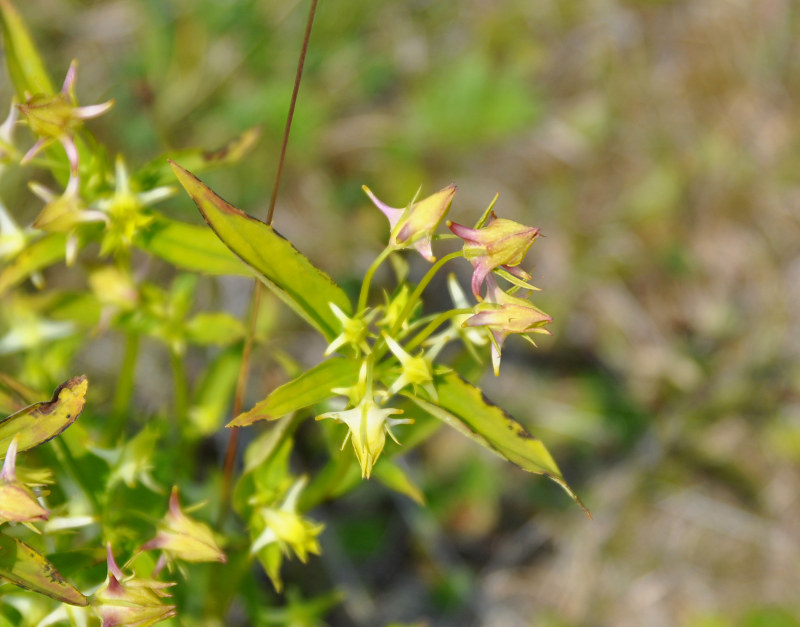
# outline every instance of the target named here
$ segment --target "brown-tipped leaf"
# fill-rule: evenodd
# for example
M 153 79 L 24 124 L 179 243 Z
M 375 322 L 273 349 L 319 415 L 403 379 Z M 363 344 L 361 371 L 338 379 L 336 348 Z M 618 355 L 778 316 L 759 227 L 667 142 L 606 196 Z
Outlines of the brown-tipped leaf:
M 57 388 L 51 401 L 35 403 L 9 416 L 0 422 L 0 458 L 4 458 L 9 445 L 16 434 L 20 435 L 18 450 L 23 451 L 39 445 L 58 435 L 74 422 L 83 409 L 88 385 L 88 381 L 85 374 L 68 380 Z
M 340 333 L 341 325 L 330 307 L 331 302 L 348 314 L 352 311 L 352 306 L 345 292 L 326 274 L 317 268 L 269 225 L 246 214 L 222 199 L 192 174 L 175 163 L 171 162 L 175 175 L 196 204 L 208 224 L 225 244 L 249 266 L 256 271 L 260 279 L 297 313 L 319 331 L 330 342 Z
M 466 381 L 453 371 L 435 379 L 435 385 L 438 395 L 438 403 L 433 403 L 412 395 L 406 395 L 421 408 L 503 458 L 530 472 L 545 475 L 557 483 L 568 493 L 591 519 L 590 513 L 564 479 L 557 465 L 543 443 L 532 435 L 510 415 L 487 399 L 479 389 Z

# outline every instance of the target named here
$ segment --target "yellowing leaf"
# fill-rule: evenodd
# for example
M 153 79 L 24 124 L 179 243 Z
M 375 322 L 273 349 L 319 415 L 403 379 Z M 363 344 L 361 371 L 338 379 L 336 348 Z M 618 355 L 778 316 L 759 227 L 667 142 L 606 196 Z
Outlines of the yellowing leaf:
M 172 151 L 162 155 L 143 166 L 133 177 L 142 189 L 149 189 L 173 183 L 173 175 L 167 160 L 179 161 L 188 169 L 194 172 L 206 171 L 221 166 L 236 162 L 250 152 L 257 142 L 261 133 L 260 128 L 255 127 L 246 130 L 220 148 L 211 151 L 199 148 L 192 148 Z
M 69 380 L 57 388 L 51 401 L 35 403 L 9 416 L 0 422 L 0 458 L 4 458 L 9 444 L 16 434 L 20 435 L 18 450 L 25 451 L 51 439 L 62 432 L 74 422 L 84 407 L 88 381 L 84 374 Z
M 71 584 L 63 578 L 53 565 L 43 556 L 26 544 L 19 540 L 0 533 L 0 577 L 7 579 L 16 585 L 68 604 L 79 606 L 88 606 L 88 599 Z

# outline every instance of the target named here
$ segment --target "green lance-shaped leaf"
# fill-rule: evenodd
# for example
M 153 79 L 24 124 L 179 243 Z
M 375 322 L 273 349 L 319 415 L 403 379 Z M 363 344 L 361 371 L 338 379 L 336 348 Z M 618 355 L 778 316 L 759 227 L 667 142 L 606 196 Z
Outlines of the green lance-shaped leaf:
M 192 174 L 177 164 L 171 164 L 178 179 L 196 204 L 209 225 L 223 242 L 246 263 L 258 273 L 260 279 L 293 309 L 319 331 L 330 342 L 341 332 L 341 325 L 330 306 L 332 302 L 348 315 L 353 309 L 345 292 L 327 275 L 316 267 L 270 226 L 242 212 L 218 196 Z
M 88 606 L 88 599 L 71 584 L 63 578 L 53 565 L 43 556 L 31 547 L 19 540 L 0 533 L 0 578 L 4 578 L 19 586 L 44 595 L 65 603 L 78 606 Z
M 85 374 L 68 380 L 57 388 L 51 401 L 35 403 L 9 416 L 0 422 L 0 458 L 4 458 L 9 444 L 16 434 L 20 435 L 18 450 L 23 451 L 39 445 L 58 435 L 74 422 L 83 409 L 88 385 L 88 381 Z
M 66 242 L 66 236 L 62 233 L 48 233 L 21 251 L 0 272 L 0 296 L 10 288 L 22 281 L 33 273 L 64 259 Z
M 211 151 L 199 148 L 192 148 L 172 151 L 162 155 L 144 165 L 132 178 L 142 189 L 150 189 L 171 184 L 174 180 L 174 176 L 167 160 L 178 161 L 187 169 L 193 172 L 206 171 L 236 162 L 248 154 L 258 141 L 261 132 L 259 127 L 255 127 L 246 130 L 220 148 Z
M 25 99 L 25 93 L 35 94 L 39 93 L 50 94 L 54 91 L 52 83 L 48 75 L 43 62 L 22 18 L 9 0 L 0 0 L 0 27 L 2 31 L 6 63 L 17 97 L 21 101 Z
M 164 260 L 178 268 L 211 275 L 233 275 L 252 276 L 253 272 L 204 225 L 194 225 L 175 221 L 159 216 L 147 229 L 139 234 L 135 243 L 141 249 Z
M 263 400 L 247 411 L 234 418 L 227 426 L 232 427 L 246 426 L 260 420 L 276 420 L 294 411 L 322 401 L 330 397 L 332 388 L 353 386 L 357 383 L 360 366 L 360 361 L 336 357 L 326 360 L 294 379 L 278 387 Z
M 511 416 L 488 400 L 479 389 L 466 381 L 453 371 L 435 379 L 435 385 L 438 395 L 438 403 L 430 402 L 409 394 L 408 398 L 429 413 L 503 458 L 530 472 L 545 475 L 560 485 L 591 518 L 590 513 L 564 479 L 557 465 L 543 443 L 532 435 Z

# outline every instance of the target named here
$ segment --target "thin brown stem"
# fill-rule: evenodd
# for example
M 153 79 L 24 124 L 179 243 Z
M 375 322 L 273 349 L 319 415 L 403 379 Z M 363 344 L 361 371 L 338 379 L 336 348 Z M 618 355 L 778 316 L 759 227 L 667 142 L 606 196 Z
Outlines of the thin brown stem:
M 284 132 L 275 180 L 266 219 L 267 224 L 272 224 L 274 211 L 285 159 L 287 146 L 301 80 L 312 27 L 318 0 L 312 0 L 307 20 L 305 33 L 298 63 L 296 75 Z
M 261 296 L 262 284 L 256 279 L 251 300 L 251 306 L 249 316 L 249 323 L 244 343 L 233 402 L 232 414 L 234 418 L 241 413 L 249 366 L 251 352 L 257 324 Z M 221 488 L 220 523 L 228 513 L 232 488 L 234 467 L 238 445 L 238 435 L 239 427 L 231 427 L 223 468 L 223 479 Z
M 275 179 L 266 219 L 267 224 L 272 225 L 275 206 L 283 169 L 290 132 L 310 38 L 311 31 L 316 11 L 318 0 L 312 0 L 308 16 L 284 132 Z M 250 356 L 257 322 L 262 290 L 262 284 L 256 279 L 251 301 L 250 322 L 244 344 L 235 393 L 232 412 L 234 417 L 241 413 L 244 395 L 249 369 Z M 238 445 L 238 427 L 232 427 L 229 438 L 224 462 L 221 498 L 220 523 L 224 518 L 229 510 L 234 468 Z

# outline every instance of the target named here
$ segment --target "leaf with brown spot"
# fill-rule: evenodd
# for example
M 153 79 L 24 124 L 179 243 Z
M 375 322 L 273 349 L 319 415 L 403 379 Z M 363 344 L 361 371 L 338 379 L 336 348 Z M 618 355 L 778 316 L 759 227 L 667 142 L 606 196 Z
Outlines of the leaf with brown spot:
M 499 456 L 532 473 L 545 475 L 557 483 L 568 493 L 591 519 L 590 513 L 567 483 L 556 463 L 543 443 L 532 435 L 510 415 L 487 399 L 480 390 L 452 371 L 434 380 L 439 402 L 434 403 L 409 394 L 405 395 L 421 408 Z
M 71 584 L 63 578 L 52 563 L 34 549 L 18 539 L 0 533 L 0 578 L 5 578 L 16 585 L 68 604 L 85 607 L 89 603 L 87 598 Z
M 0 459 L 4 458 L 9 444 L 15 435 L 19 434 L 18 450 L 23 451 L 39 445 L 58 435 L 74 422 L 83 409 L 88 385 L 88 381 L 85 374 L 68 380 L 57 388 L 51 401 L 35 403 L 9 416 L 0 422 Z

